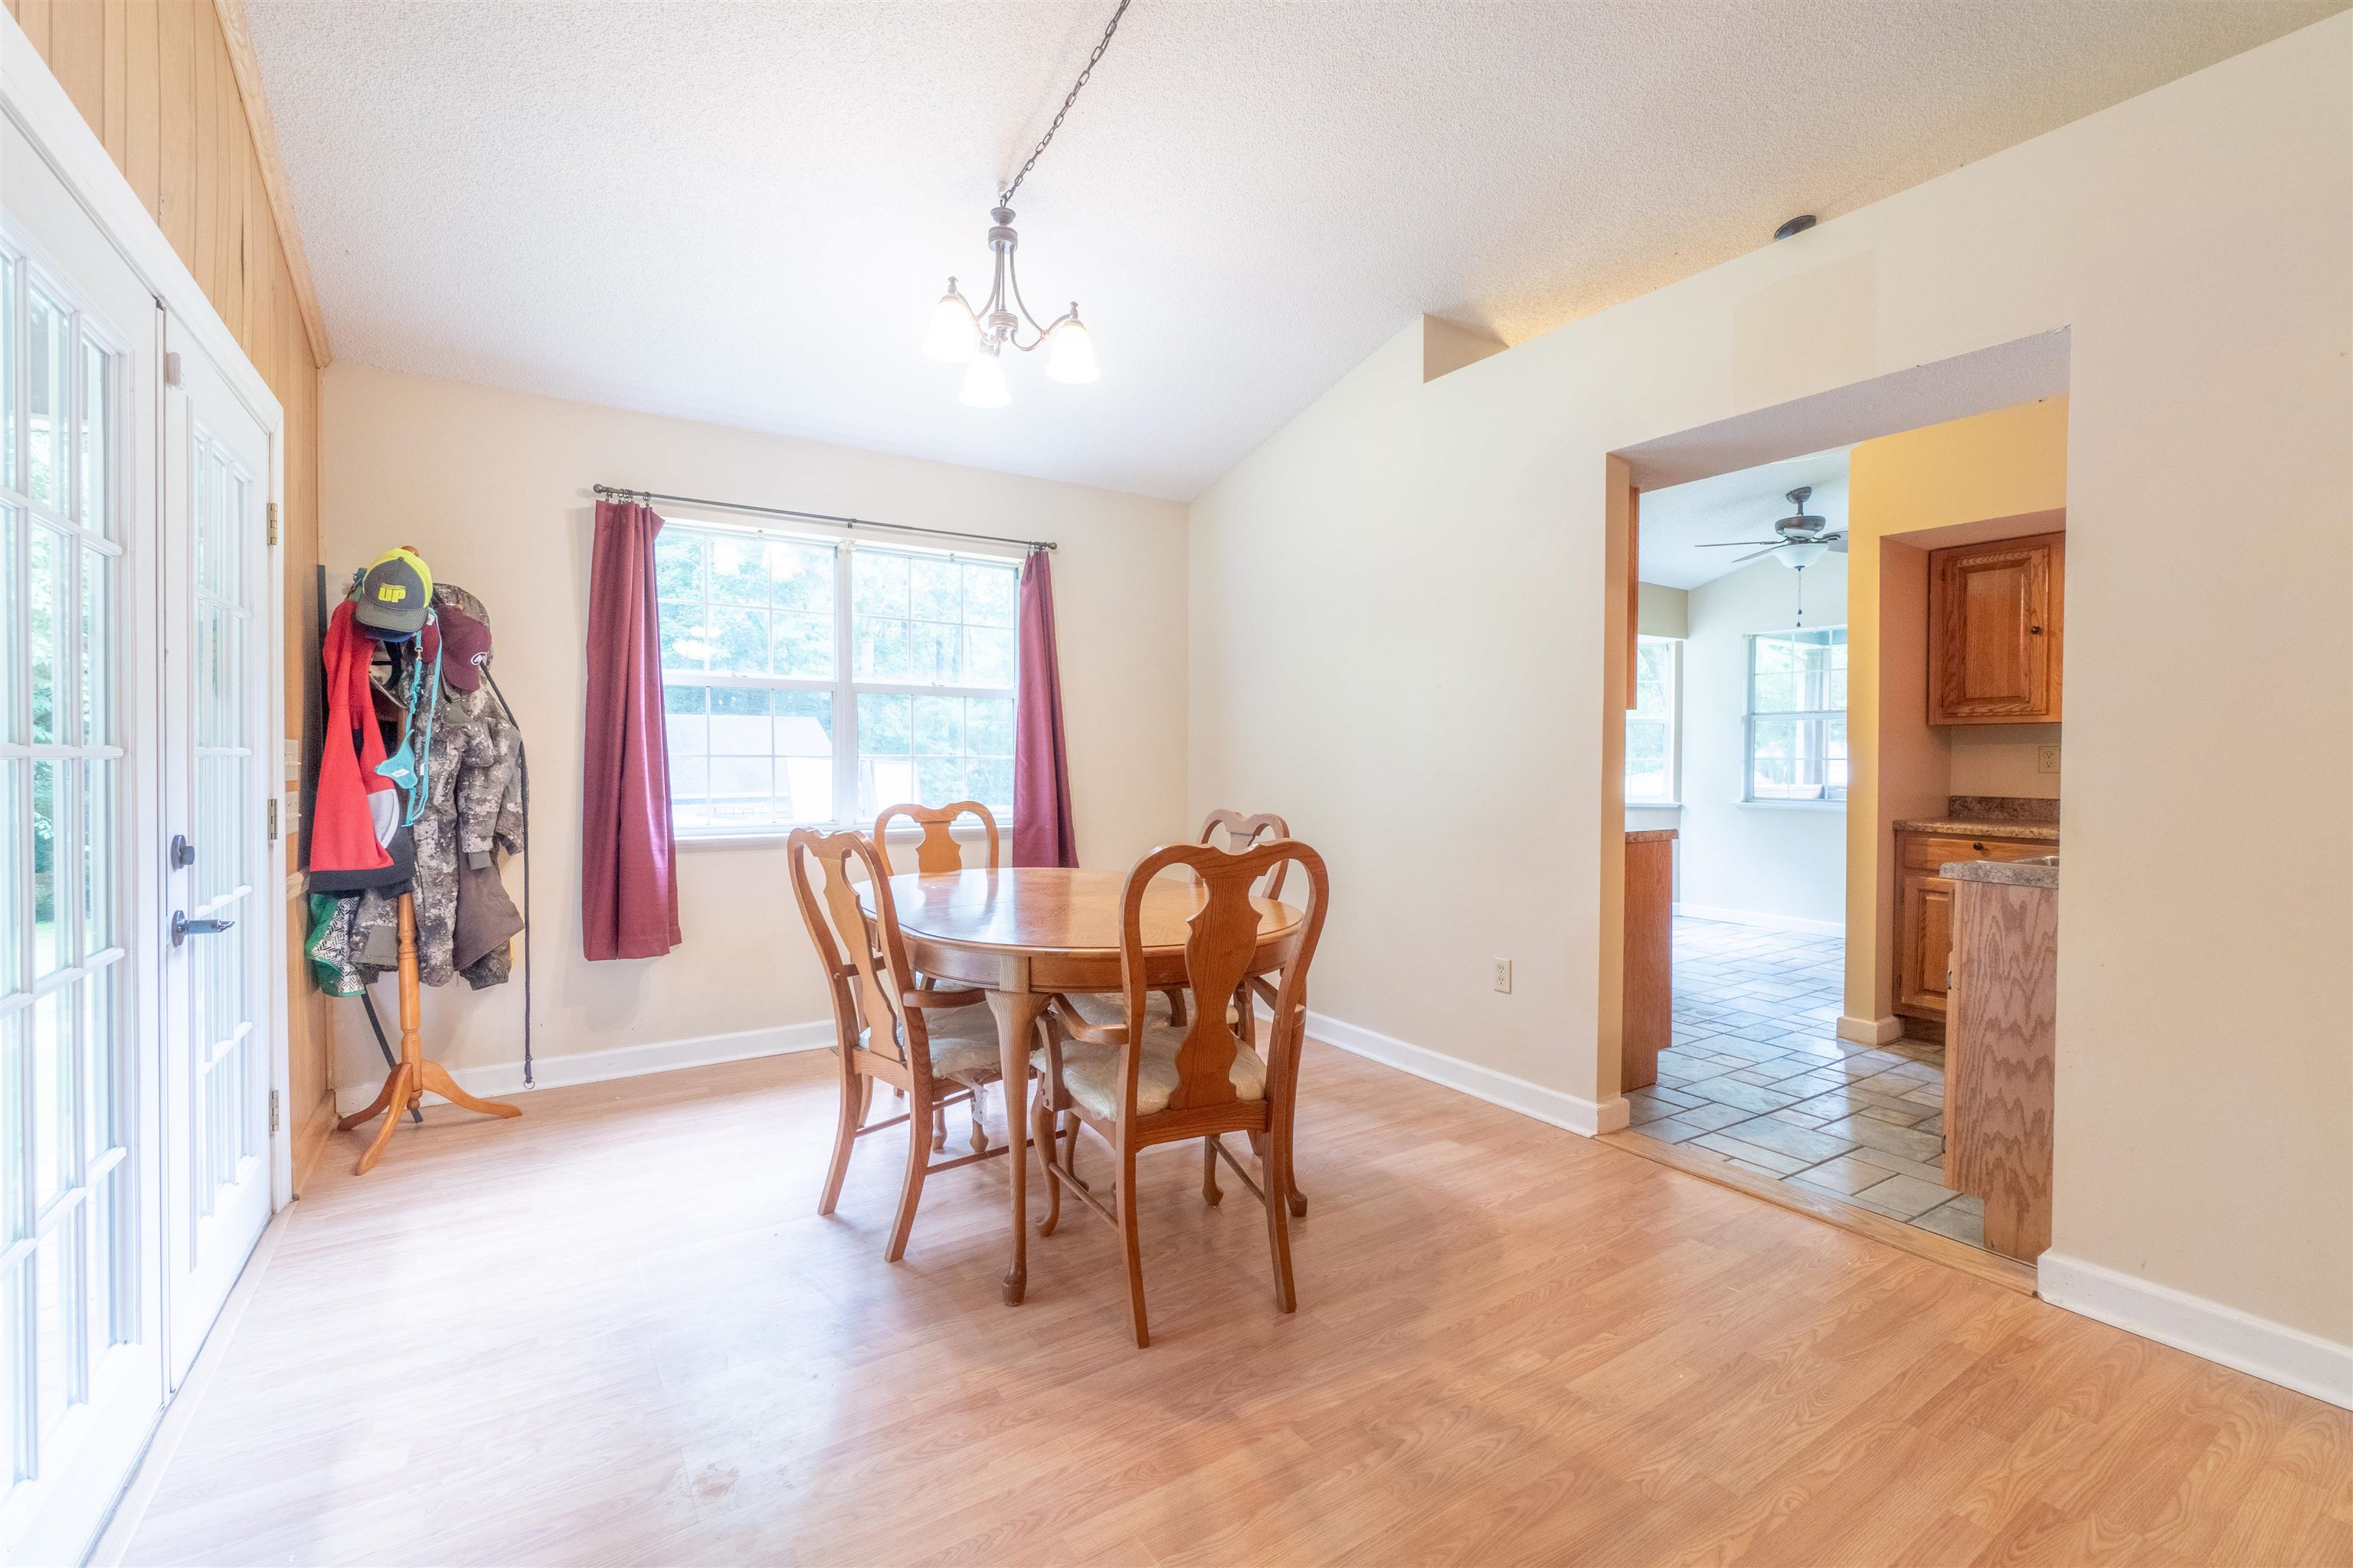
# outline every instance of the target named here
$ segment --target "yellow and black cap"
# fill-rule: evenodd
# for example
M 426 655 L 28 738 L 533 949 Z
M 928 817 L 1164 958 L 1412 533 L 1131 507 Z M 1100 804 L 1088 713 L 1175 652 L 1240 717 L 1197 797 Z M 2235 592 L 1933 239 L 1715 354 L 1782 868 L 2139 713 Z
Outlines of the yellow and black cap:
M 417 634 L 425 623 L 432 600 L 432 577 L 425 560 L 411 548 L 402 546 L 381 555 L 366 568 L 355 595 L 354 616 L 360 626 L 379 641 L 403 641 Z

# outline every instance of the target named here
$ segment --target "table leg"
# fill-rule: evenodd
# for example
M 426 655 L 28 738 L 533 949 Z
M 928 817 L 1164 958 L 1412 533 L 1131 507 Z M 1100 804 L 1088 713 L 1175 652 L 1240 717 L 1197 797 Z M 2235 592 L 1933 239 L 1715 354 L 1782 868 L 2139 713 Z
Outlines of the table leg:
M 1041 993 L 991 991 L 986 996 L 998 1030 L 1002 1079 L 1005 1093 L 1012 1211 L 1012 1255 L 1003 1284 L 1004 1298 L 1008 1305 L 1020 1304 L 1026 1292 L 1027 1181 L 1029 1157 L 1025 1143 L 1029 1126 L 1028 1083 L 1030 1054 L 1036 1044 L 1036 1023 L 1049 999 Z

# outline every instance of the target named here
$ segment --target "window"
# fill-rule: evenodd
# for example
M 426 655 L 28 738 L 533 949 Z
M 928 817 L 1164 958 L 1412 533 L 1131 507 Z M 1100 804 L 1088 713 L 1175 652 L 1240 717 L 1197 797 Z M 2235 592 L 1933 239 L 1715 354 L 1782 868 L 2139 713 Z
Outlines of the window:
M 1011 811 L 1018 565 L 1008 560 L 760 534 L 712 524 L 669 523 L 657 544 L 673 823 L 681 836 L 708 836 L 871 819 L 893 802 L 979 800 L 1006 821 Z
M 1673 805 L 1677 800 L 1676 721 L 1681 644 L 1678 640 L 1643 636 L 1637 641 L 1636 705 L 1627 714 L 1624 800 L 1628 805 Z
M 1746 800 L 1753 801 L 1844 801 L 1848 786 L 1846 727 L 1847 682 L 1847 629 L 1837 627 L 1757 634 L 1749 638 L 1748 713 L 1746 719 Z

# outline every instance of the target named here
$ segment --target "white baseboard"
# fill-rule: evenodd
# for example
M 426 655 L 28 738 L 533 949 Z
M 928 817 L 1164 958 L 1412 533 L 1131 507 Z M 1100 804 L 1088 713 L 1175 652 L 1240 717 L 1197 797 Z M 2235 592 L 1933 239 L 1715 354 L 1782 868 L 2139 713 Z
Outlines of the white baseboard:
M 2037 1260 L 2038 1295 L 2050 1303 L 2334 1404 L 2353 1409 L 2353 1348 L 2217 1302 L 2086 1261 L 2047 1251 Z
M 1822 921 L 1766 912 L 1732 909 L 1675 902 L 1672 906 L 1672 913 L 1679 916 L 1817 935 L 1843 938 L 1847 930 L 1843 921 Z
M 1842 1014 L 1837 1021 L 1835 1033 L 1839 1038 L 1867 1045 L 1880 1045 L 1903 1038 L 1905 1032 L 1904 1019 L 1894 1016 L 1874 1019 L 1861 1019 Z
M 833 1044 L 835 1024 L 828 1020 L 535 1058 L 533 1089 L 555 1088 L 801 1051 L 828 1048 Z M 527 1092 L 520 1060 L 451 1070 L 453 1076 L 467 1092 L 485 1097 L 510 1098 Z M 380 1075 L 359 1083 L 340 1086 L 336 1094 L 338 1114 L 348 1114 L 369 1104 L 383 1086 Z M 427 1095 L 427 1103 L 446 1103 L 438 1095 Z
M 1628 1124 L 1630 1107 L 1622 1097 L 1599 1103 L 1400 1041 L 1310 1010 L 1306 1024 L 1311 1037 L 1411 1075 L 1587 1137 L 1621 1129 Z

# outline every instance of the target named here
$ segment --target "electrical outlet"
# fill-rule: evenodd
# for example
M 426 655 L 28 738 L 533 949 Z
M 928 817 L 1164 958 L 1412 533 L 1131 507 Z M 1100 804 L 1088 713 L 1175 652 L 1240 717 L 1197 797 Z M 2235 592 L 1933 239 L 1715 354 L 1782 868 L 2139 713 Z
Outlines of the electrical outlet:
M 1493 987 L 1495 991 L 1509 994 L 1513 989 L 1513 963 L 1509 959 L 1495 959 L 1493 962 Z
M 2042 745 L 2037 747 L 2036 760 L 2037 771 L 2041 774 L 2055 775 L 2061 772 L 2061 747 L 2057 745 Z

